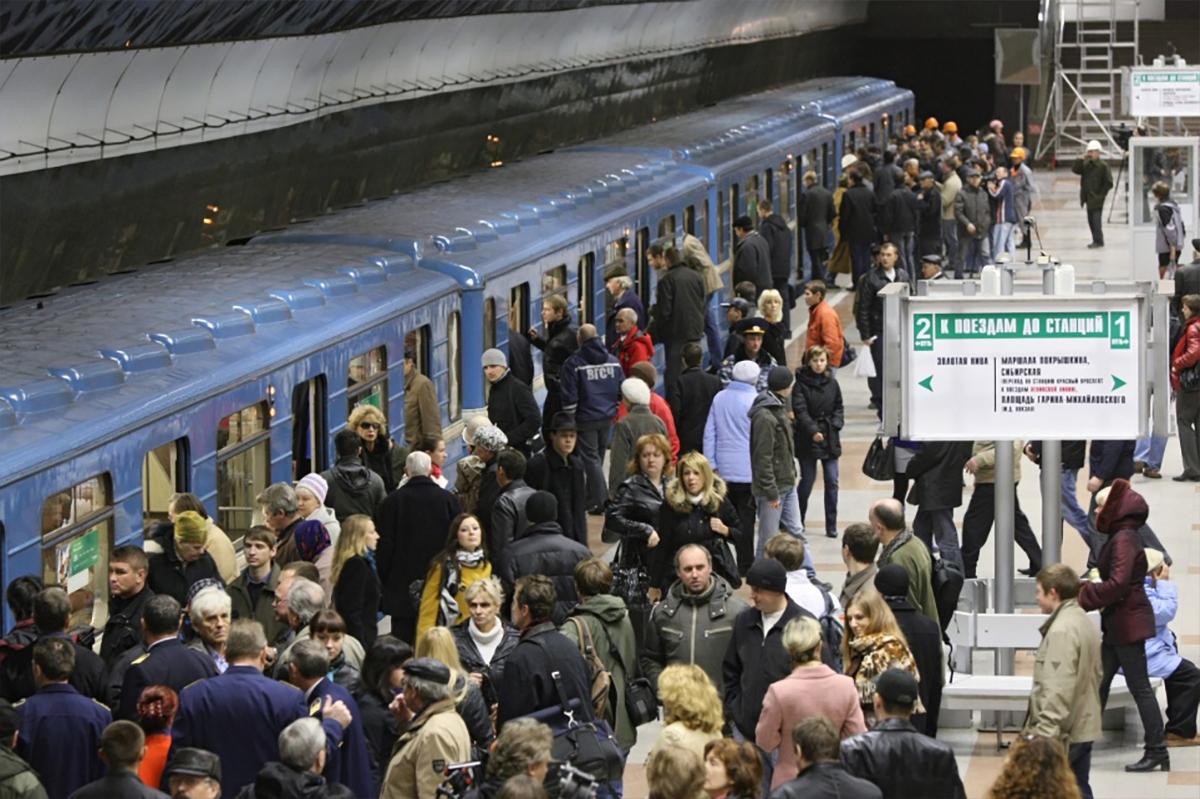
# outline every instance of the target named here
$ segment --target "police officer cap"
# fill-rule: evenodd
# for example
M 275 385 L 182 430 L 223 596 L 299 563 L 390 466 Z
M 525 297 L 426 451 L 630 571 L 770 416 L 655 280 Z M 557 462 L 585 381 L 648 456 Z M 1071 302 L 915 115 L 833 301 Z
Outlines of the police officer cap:
M 901 669 L 892 668 L 883 672 L 876 680 L 876 693 L 889 703 L 895 705 L 911 706 L 916 704 L 918 696 L 918 684 L 911 674 Z
M 182 748 L 177 750 L 173 750 L 171 760 L 166 769 L 166 776 L 177 775 L 189 775 L 209 778 L 217 782 L 221 782 L 221 765 L 219 757 L 213 753 L 199 748 Z
M 743 336 L 748 335 L 765 335 L 769 324 L 763 319 L 759 317 L 755 317 L 744 320 L 738 325 L 737 329 Z
M 448 685 L 451 678 L 450 668 L 437 659 L 425 657 L 411 660 L 403 665 L 403 670 L 406 676 L 429 681 L 441 685 Z
M 721 307 L 727 308 L 732 307 L 736 309 L 742 313 L 744 318 L 753 312 L 754 306 L 748 301 L 740 297 L 736 297 L 730 301 L 721 303 Z

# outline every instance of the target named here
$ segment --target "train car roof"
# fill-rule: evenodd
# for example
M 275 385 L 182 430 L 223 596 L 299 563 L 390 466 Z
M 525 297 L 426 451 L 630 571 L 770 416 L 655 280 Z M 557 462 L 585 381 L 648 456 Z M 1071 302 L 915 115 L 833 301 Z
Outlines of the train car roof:
M 211 250 L 0 311 L 0 477 L 1 482 L 41 463 L 50 447 L 60 452 L 119 435 L 122 431 L 177 408 L 182 399 L 200 396 L 322 347 L 400 311 L 419 306 L 457 289 L 449 277 L 417 268 L 409 258 L 356 246 L 252 245 Z

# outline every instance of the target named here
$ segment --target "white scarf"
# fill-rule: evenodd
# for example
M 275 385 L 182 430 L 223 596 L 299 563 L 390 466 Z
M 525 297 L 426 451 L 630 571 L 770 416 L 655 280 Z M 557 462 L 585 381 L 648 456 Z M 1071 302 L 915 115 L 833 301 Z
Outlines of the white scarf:
M 480 631 L 473 618 L 468 621 L 468 631 L 471 638 L 474 642 L 484 662 L 489 665 L 503 637 L 503 624 L 497 619 L 492 631 L 487 633 Z

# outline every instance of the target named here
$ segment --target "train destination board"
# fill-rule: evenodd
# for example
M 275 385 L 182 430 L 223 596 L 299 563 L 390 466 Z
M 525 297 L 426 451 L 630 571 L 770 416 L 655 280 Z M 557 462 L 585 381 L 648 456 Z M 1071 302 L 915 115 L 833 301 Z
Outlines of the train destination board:
M 1137 299 L 1088 297 L 1046 301 L 913 299 L 908 305 L 905 357 L 905 436 L 929 440 L 1137 438 L 1142 417 L 1140 323 Z

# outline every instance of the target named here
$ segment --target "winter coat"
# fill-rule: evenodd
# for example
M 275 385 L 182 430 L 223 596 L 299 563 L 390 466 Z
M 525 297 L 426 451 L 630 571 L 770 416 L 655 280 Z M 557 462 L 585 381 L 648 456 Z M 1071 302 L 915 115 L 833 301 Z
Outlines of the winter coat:
M 377 635 L 377 616 L 381 602 L 381 585 L 374 569 L 366 557 L 356 555 L 346 560 L 332 593 L 333 606 L 343 616 L 346 626 L 346 634 L 358 639 L 366 649 L 370 648 Z
M 173 528 L 156 539 L 163 551 L 150 555 L 147 582 L 152 594 L 166 594 L 176 599 L 182 607 L 186 607 L 188 590 L 197 582 L 204 579 L 220 580 L 219 572 L 211 555 L 206 552 L 192 562 L 184 563 L 176 551 Z
M 632 721 L 626 702 L 626 688 L 628 683 L 640 675 L 635 634 L 624 599 L 608 594 L 585 598 L 572 610 L 571 617 L 581 621 L 588 627 L 595 653 L 611 676 L 613 701 L 609 703 L 607 720 L 612 724 L 618 745 L 627 750 L 637 741 L 637 730 Z M 574 620 L 568 619 L 560 628 L 560 633 L 580 647 L 579 631 Z
M 477 673 L 483 676 L 481 690 L 489 707 L 497 701 L 498 686 L 502 680 L 505 662 L 518 642 L 520 633 L 501 619 L 497 619 L 497 623 L 502 625 L 501 639 L 489 662 L 485 662 L 481 653 L 470 633 L 471 619 L 465 619 L 460 623 L 449 628 L 454 639 L 461 663 L 468 674 Z
M 574 415 L 577 424 L 608 423 L 614 418 L 621 398 L 620 387 L 625 376 L 617 359 L 607 352 L 599 338 L 595 337 L 586 342 L 564 362 L 559 374 L 563 411 Z
M 530 343 L 543 352 L 542 363 L 543 378 L 548 391 L 559 391 L 560 369 L 570 355 L 578 349 L 577 334 L 568 317 L 549 323 L 544 337 L 539 334 L 530 337 Z
M 477 456 L 469 455 L 459 461 L 456 465 L 455 485 L 452 493 L 459 499 L 463 512 L 474 513 L 478 505 L 479 492 L 482 485 L 482 479 L 488 465 Z
M 761 221 L 758 230 L 759 234 L 768 242 L 770 253 L 770 271 L 773 281 L 785 281 L 790 277 L 792 270 L 792 248 L 793 234 L 784 218 L 779 213 L 773 213 Z M 783 299 L 787 303 L 787 296 Z
M 698 665 L 709 676 L 719 694 L 723 695 L 722 664 L 732 636 L 734 621 L 748 606 L 722 577 L 713 575 L 709 587 L 698 595 L 687 592 L 682 582 L 675 581 L 652 610 L 645 631 L 645 639 L 640 658 L 642 673 L 657 690 L 658 678 L 665 666 L 678 663 Z
M 465 762 L 471 758 L 471 741 L 465 723 L 455 710 L 453 699 L 445 699 L 434 703 L 423 710 L 397 740 L 384 779 L 379 799 L 435 799 L 438 787 L 443 781 L 444 764 Z
M 488 550 L 494 557 L 524 532 L 528 524 L 525 512 L 527 500 L 537 491 L 526 484 L 524 478 L 512 481 L 502 489 L 499 496 L 494 504 L 487 533 Z
M 841 747 L 841 762 L 850 774 L 869 781 L 880 789 L 884 799 L 909 799 L 913 797 L 937 797 L 941 799 L 967 799 L 953 750 L 949 744 L 929 737 L 917 731 L 909 721 L 893 718 L 880 722 L 873 730 L 843 741 Z
M 947 442 L 924 442 L 909 462 L 905 470 L 906 476 L 914 482 L 907 499 L 908 504 L 916 505 L 922 511 L 942 510 L 961 507 L 964 483 L 962 475 L 965 463 L 972 455 L 972 442 Z
M 765 346 L 760 349 L 756 357 L 752 358 L 747 354 L 743 343 L 738 346 L 732 355 L 726 357 L 722 362 L 718 375 L 723 386 L 727 386 L 734 382 L 732 377 L 733 369 L 737 362 L 744 360 L 754 360 L 760 367 L 760 373 L 756 381 L 755 388 L 756 393 L 766 390 L 769 373 L 770 369 L 778 363 L 774 357 L 769 353 Z
M 758 394 L 751 407 L 750 457 L 752 476 L 752 493 L 754 497 L 775 501 L 795 487 L 797 480 L 792 426 L 782 399 L 779 395 L 768 390 Z
M 652 360 L 655 351 L 655 347 L 652 337 L 647 333 L 635 326 L 628 331 L 624 335 L 616 334 L 616 338 L 610 340 L 608 347 L 609 351 L 618 361 L 625 376 L 629 377 L 632 366 L 640 362 Z
M 309 771 L 300 771 L 276 761 L 271 761 L 266 763 L 256 777 L 255 782 L 242 788 L 236 799 L 351 799 L 354 795 L 351 790 L 339 784 L 328 782 L 325 777 Z
M 1076 160 L 1072 166 L 1072 172 L 1080 176 L 1080 204 L 1090 211 L 1102 210 L 1105 198 L 1114 185 L 1111 171 L 1107 163 L 1100 159 L 1081 158 Z
M 705 426 L 703 452 L 715 471 L 728 483 L 750 483 L 752 478 L 749 458 L 751 425 L 749 413 L 757 394 L 754 386 L 733 380 L 714 397 Z
M 659 418 L 663 423 L 666 429 L 666 436 L 670 444 L 672 461 L 678 457 L 680 450 L 680 443 L 671 406 L 659 393 L 651 390 L 649 407 L 652 414 Z M 628 407 L 627 403 L 621 403 L 616 418 L 617 424 L 628 415 Z
M 699 544 L 709 551 L 712 557 L 713 571 L 737 589 L 741 583 L 737 567 L 727 547 L 741 536 L 739 515 L 726 495 L 725 483 L 716 476 L 713 485 L 699 504 L 692 504 L 678 480 L 671 481 L 667 487 L 658 522 L 658 530 L 662 540 L 653 555 L 650 570 L 651 585 L 666 591 L 674 580 L 674 555 L 681 547 L 690 544 Z M 716 534 L 711 527 L 711 521 L 716 517 L 730 529 L 727 536 Z
M 418 611 L 408 595 L 411 582 L 425 578 L 427 565 L 444 546 L 451 522 L 462 510 L 456 497 L 438 486 L 429 477 L 414 477 L 390 494 L 375 514 L 375 524 L 380 536 L 375 558 L 383 591 L 382 604 L 384 612 L 403 618 L 415 619 Z
M 936 254 L 940 254 L 941 218 L 942 205 L 940 193 L 936 185 L 927 190 L 919 188 L 913 190 L 917 205 L 917 227 L 918 235 L 921 240 L 934 240 L 940 243 Z
M 1089 454 L 1089 468 L 1091 477 L 1099 477 L 1105 485 L 1110 485 L 1117 479 L 1130 479 L 1135 471 L 1133 460 L 1136 444 L 1134 440 L 1096 440 L 1091 443 Z
M 1179 605 L 1179 595 L 1177 583 L 1167 580 L 1157 580 L 1147 575 L 1144 589 L 1154 614 L 1156 629 L 1155 636 L 1147 640 L 1145 646 L 1148 676 L 1153 677 L 1166 678 L 1176 670 L 1182 661 L 1175 635 L 1170 630 L 1168 625 L 1176 616 Z
M 1035 659 L 1033 685 L 1028 704 L 1024 732 L 1058 739 L 1066 750 L 1071 743 L 1084 743 L 1100 740 L 1102 714 L 1099 693 L 1102 672 L 1100 636 L 1094 625 L 1075 599 L 1067 599 L 1058 607 L 1040 627 L 1042 638 Z
M 584 467 L 577 451 L 565 459 L 548 445 L 545 450 L 530 459 L 525 478 L 528 485 L 538 490 L 548 491 L 556 496 L 558 521 L 564 535 L 573 540 L 587 544 L 587 509 L 588 495 L 585 488 L 586 478 Z
M 279 564 L 272 564 L 270 573 L 260 591 L 256 602 L 252 602 L 250 591 L 247 587 L 249 577 L 246 570 L 226 588 L 231 600 L 231 619 L 257 620 L 262 624 L 269 644 L 277 641 L 280 635 L 287 631 L 287 624 L 276 617 L 274 612 L 275 594 L 280 572 Z
M 651 311 L 650 333 L 654 340 L 666 344 L 678 344 L 703 338 L 707 313 L 707 296 L 704 277 L 681 262 L 660 274 L 656 287 L 655 304 Z
M 771 252 L 769 243 L 756 231 L 751 231 L 734 246 L 733 285 L 746 281 L 752 282 L 756 287 L 756 294 L 766 289 L 774 286 L 771 277 Z
M 971 457 L 976 461 L 978 468 L 974 475 L 976 484 L 994 484 L 996 480 L 995 470 L 996 452 L 994 441 L 976 441 L 973 445 Z M 1021 457 L 1023 450 L 1023 443 L 1019 440 L 1014 440 L 1011 445 L 1014 451 L 1012 480 L 1014 484 L 1019 483 L 1021 476 Z
M 579 563 L 592 557 L 591 551 L 585 545 L 563 535 L 557 522 L 544 522 L 530 526 L 522 537 L 517 539 L 503 552 L 498 555 L 494 572 L 500 579 L 505 589 L 505 595 L 511 603 L 516 580 L 525 575 L 539 574 L 550 578 L 555 585 L 557 597 L 554 619 L 561 622 L 578 600 L 574 579 L 574 569 Z
M 430 379 L 413 368 L 405 380 L 405 438 L 410 448 L 417 446 L 423 437 L 438 437 L 442 436 L 441 415 L 435 386 Z M 386 490 L 391 490 L 394 485 L 385 485 Z
M 397 482 L 393 472 L 392 449 L 392 441 L 381 431 L 374 443 L 374 449 L 368 449 L 364 441 L 359 459 L 363 465 L 380 477 L 382 481 L 385 493 L 396 488 Z M 438 431 L 435 435 L 440 436 L 440 426 Z
M 905 597 L 884 597 L 885 601 L 893 613 L 920 677 L 918 694 L 926 715 L 926 726 L 922 731 L 935 738 L 937 720 L 943 691 L 943 665 L 945 661 L 942 645 L 942 631 L 939 623 L 928 618 Z
M 844 425 L 844 409 L 840 387 L 836 379 L 832 378 L 828 370 L 819 375 L 806 366 L 797 370 L 791 400 L 794 422 L 795 453 L 800 459 L 835 460 L 841 456 L 840 431 Z M 815 442 L 812 437 L 819 432 L 825 437 L 823 441 Z
M 5 745 L 0 748 L 0 799 L 47 799 L 48 796 L 33 768 Z
M 1190 294 L 1200 294 L 1200 261 L 1193 261 L 1193 263 L 1180 266 L 1175 275 L 1175 292 L 1172 298 L 1172 309 L 1176 316 L 1182 318 L 1181 302 L 1184 297 Z
M 919 206 L 914 193 L 906 187 L 902 185 L 890 194 L 884 206 L 880 226 L 885 234 L 894 239 L 904 235 L 913 233 L 917 229 Z
M 895 191 L 904 189 L 904 174 L 901 168 L 893 163 L 878 164 L 878 169 L 873 172 L 874 194 L 878 205 L 882 206 L 887 203 Z
M 908 574 L 909 582 L 907 598 L 911 604 L 940 626 L 940 622 L 932 582 L 932 558 L 928 547 L 909 530 L 899 534 L 905 540 L 898 542 L 896 538 L 888 545 L 881 548 L 877 563 L 879 569 L 893 562 L 902 566 Z
M 71 793 L 69 799 L 167 799 L 168 795 L 143 783 L 135 771 L 124 769 L 110 768 L 107 775 L 86 785 Z
M 941 220 L 946 221 L 955 220 L 955 205 L 957 196 L 963 188 L 963 184 L 957 173 L 951 172 L 940 185 Z
M 635 457 L 636 443 L 643 435 L 658 434 L 666 437 L 667 431 L 661 419 L 654 415 L 648 405 L 634 405 L 626 416 L 615 425 L 610 447 L 610 457 L 608 483 L 610 497 L 615 497 L 622 482 L 627 474 L 628 463 Z
M 820 302 L 810 308 L 805 345 L 806 350 L 814 346 L 824 346 L 829 352 L 829 366 L 836 368 L 843 363 L 845 339 L 844 332 L 838 313 L 823 298 Z
M 852 185 L 843 195 L 838 214 L 838 219 L 841 239 L 851 244 L 868 244 L 875 241 L 876 232 L 875 219 L 875 198 L 871 189 L 864 185 Z
M 800 206 L 797 212 L 798 221 L 804 230 L 805 246 L 809 250 L 826 248 L 831 225 L 836 217 L 832 193 L 817 183 L 802 192 Z
M 695 259 L 699 266 L 698 271 L 704 279 L 706 295 L 710 295 L 716 291 L 724 290 L 724 283 L 711 258 L 703 242 L 695 236 L 685 232 L 679 249 L 684 260 L 690 257 Z
M 873 703 L 876 690 L 876 680 L 886 670 L 895 668 L 907 671 L 920 683 L 921 676 L 908 646 L 904 641 L 886 633 L 875 633 L 847 640 L 849 659 L 845 665 L 846 673 L 854 679 L 859 701 L 869 724 L 874 721 Z M 919 698 L 913 710 L 915 714 L 924 713 L 924 707 Z
M 883 298 L 879 293 L 892 282 L 908 283 L 909 276 L 906 270 L 897 265 L 894 269 L 894 278 L 890 279 L 882 268 L 871 268 L 860 280 L 857 299 L 856 324 L 861 339 L 865 341 L 872 337 L 883 335 Z
M 510 445 L 528 455 L 529 450 L 528 442 L 536 436 L 540 426 L 541 412 L 529 386 L 517 379 L 510 370 L 498 380 L 490 385 L 487 404 L 487 415 L 492 424 L 500 428 L 505 434 Z
M 606 317 L 605 334 L 605 342 L 611 348 L 619 336 L 616 330 L 616 316 L 619 311 L 625 308 L 629 308 L 635 311 L 637 316 L 636 329 L 644 330 L 648 322 L 642 300 L 632 288 L 623 293 L 620 298 L 616 299 Z
M 324 504 L 334 510 L 339 522 L 344 522 L 350 515 L 357 514 L 373 515 L 387 495 L 383 480 L 374 472 L 363 465 L 358 456 L 348 456 L 338 460 L 333 468 L 321 473 L 328 485 L 328 490 Z
M 683 370 L 679 378 L 679 389 L 676 401 L 671 407 L 677 426 L 680 452 L 703 451 L 705 429 L 714 398 L 722 389 L 720 378 L 697 367 Z
M 879 788 L 867 780 L 854 776 L 839 762 L 819 762 L 810 765 L 794 779 L 785 783 L 772 792 L 771 799 L 882 799 L 883 795 Z
M 132 648 L 141 645 L 143 638 L 141 623 L 143 610 L 147 601 L 154 596 L 154 592 L 143 586 L 143 590 L 134 596 L 125 598 L 111 597 L 109 604 L 109 617 L 105 625 L 101 642 L 100 656 L 109 669 L 120 655 Z
M 1061 467 L 1065 470 L 1073 470 L 1077 471 L 1083 468 L 1086 458 L 1087 442 L 1079 440 L 1061 441 Z M 1038 441 L 1029 441 L 1028 445 L 1034 454 L 1035 460 L 1040 464 L 1041 460 L 1042 442 Z
M 620 565 L 631 566 L 647 566 L 649 559 L 645 541 L 658 529 L 666 485 L 665 480 L 656 487 L 647 476 L 639 472 L 629 476 L 616 485 L 616 491 L 606 510 L 605 529 L 616 533 L 621 538 L 621 556 Z
M 968 237 L 967 224 L 973 224 L 976 229 L 974 238 L 984 238 L 988 236 L 992 219 L 989 196 L 982 186 L 976 187 L 966 184 L 958 193 L 955 200 L 955 217 L 959 224 L 959 238 Z
M 1150 509 L 1144 499 L 1131 488 L 1127 480 L 1121 479 L 1114 482 L 1106 502 L 1095 518 L 1096 529 L 1109 537 L 1100 552 L 1097 565 L 1101 581 L 1082 583 L 1078 601 L 1085 611 L 1100 609 L 1104 642 L 1113 645 L 1139 643 L 1153 637 L 1156 632 L 1153 610 L 1144 590 L 1147 562 L 1138 530 L 1146 521 Z
M 1015 224 L 1019 219 L 1016 212 L 1014 190 L 1010 181 L 1005 179 L 995 186 L 987 189 L 992 202 L 992 219 L 994 224 Z
M 776 363 L 787 364 L 786 351 L 786 345 L 790 335 L 790 331 L 785 320 L 781 320 L 774 322 L 767 322 L 762 347 L 763 351 L 768 352 Z M 787 302 L 786 296 L 783 301 Z
M 580 721 L 592 719 L 591 687 L 592 679 L 590 668 L 574 643 L 559 632 L 553 622 L 545 621 L 533 625 L 524 630 L 506 662 L 504 680 L 500 683 L 496 726 L 501 729 L 508 720 L 543 710 L 561 706 L 552 673 L 559 672 L 565 694 L 574 707 L 574 718 Z
M 1193 367 L 1200 362 L 1200 315 L 1196 315 L 1188 319 L 1183 332 L 1172 353 L 1170 368 L 1170 377 L 1172 389 L 1178 392 L 1182 391 L 1180 376 L 1183 371 Z
M 1014 199 L 1014 204 L 1018 221 L 1029 215 L 1034 200 L 1039 193 L 1031 170 L 1027 164 L 1021 163 L 1010 171 L 1009 181 L 1013 187 Z
M 441 608 L 441 594 L 446 585 L 448 571 L 443 560 L 436 561 L 429 566 L 421 593 L 416 638 L 418 642 L 428 630 L 435 626 L 453 626 L 469 617 L 469 609 L 465 595 L 466 590 L 472 583 L 491 577 L 493 570 L 493 563 L 485 558 L 474 566 L 460 566 L 457 587 L 454 595 L 457 605 L 457 615 L 448 619 Z
M 390 690 L 386 701 L 373 690 L 367 689 L 354 696 L 359 708 L 370 763 L 371 777 L 375 784 L 380 784 L 383 776 L 382 770 L 386 768 L 395 742 L 399 734 L 399 723 L 386 706 L 391 698 Z
M 792 672 L 791 660 L 782 643 L 783 632 L 788 622 L 801 616 L 812 616 L 789 598 L 784 613 L 764 637 L 762 612 L 754 607 L 745 608 L 734 620 L 732 636 L 722 664 L 723 700 L 726 720 L 734 723 L 745 737 L 752 739 L 768 688 Z

